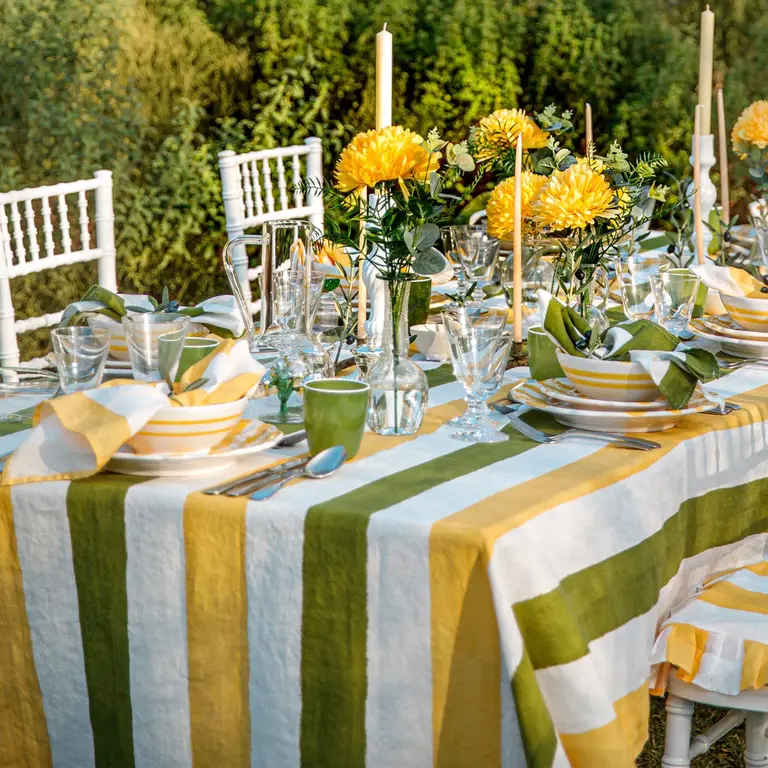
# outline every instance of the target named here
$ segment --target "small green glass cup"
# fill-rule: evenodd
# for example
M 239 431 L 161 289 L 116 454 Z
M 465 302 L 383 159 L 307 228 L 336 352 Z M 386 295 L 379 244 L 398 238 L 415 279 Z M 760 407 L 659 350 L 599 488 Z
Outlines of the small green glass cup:
M 196 337 L 187 337 L 184 342 L 180 358 L 175 381 L 179 382 L 183 374 L 192 366 L 210 354 L 219 346 L 220 342 L 216 339 Z
M 310 453 L 314 455 L 328 448 L 341 444 L 346 450 L 348 459 L 353 458 L 358 452 L 361 444 L 368 408 L 370 388 L 368 383 L 343 379 L 320 379 L 304 383 L 304 411 L 305 425 Z
M 558 347 L 539 325 L 528 329 L 528 348 L 529 366 L 531 377 L 537 380 L 544 380 L 556 378 L 563 378 L 565 374 L 558 361 L 556 352 Z

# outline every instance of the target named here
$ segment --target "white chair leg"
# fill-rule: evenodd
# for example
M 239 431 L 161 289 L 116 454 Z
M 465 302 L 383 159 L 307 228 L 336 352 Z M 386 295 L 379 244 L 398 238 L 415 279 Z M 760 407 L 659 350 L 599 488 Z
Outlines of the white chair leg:
M 666 701 L 666 709 L 667 715 L 666 720 L 665 749 L 661 764 L 663 768 L 690 768 L 689 752 L 691 739 L 692 720 L 694 709 L 694 703 L 669 694 Z
M 768 726 L 768 714 L 764 713 L 753 712 L 746 715 L 746 737 L 745 764 L 746 768 L 768 768 L 768 738 L 765 733 Z

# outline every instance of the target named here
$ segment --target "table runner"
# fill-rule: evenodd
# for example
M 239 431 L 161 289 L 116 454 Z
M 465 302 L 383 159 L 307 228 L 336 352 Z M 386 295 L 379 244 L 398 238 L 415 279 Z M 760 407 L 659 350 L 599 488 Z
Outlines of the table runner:
M 691 416 L 670 432 L 655 435 L 663 450 L 642 453 L 575 442 L 538 446 L 507 428 L 508 443 L 472 447 L 452 439 L 444 422 L 461 411 L 461 389 L 445 366 L 430 366 L 430 407 L 423 430 L 414 438 L 365 437 L 360 456 L 331 479 L 294 483 L 267 503 L 209 498 L 196 492 L 217 479 L 147 480 L 109 475 L 0 490 L 0 764 L 39 766 L 425 766 L 631 766 L 647 735 L 647 674 L 656 624 L 700 580 L 716 571 L 763 560 L 768 525 L 767 374 L 746 368 L 719 382 L 722 392 L 744 407 L 728 416 Z M 545 416 L 530 414 L 537 426 L 552 425 Z

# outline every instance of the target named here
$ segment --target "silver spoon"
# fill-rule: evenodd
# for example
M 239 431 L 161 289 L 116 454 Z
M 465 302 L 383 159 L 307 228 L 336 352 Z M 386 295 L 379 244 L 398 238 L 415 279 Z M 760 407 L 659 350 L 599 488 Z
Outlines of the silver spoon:
M 300 477 L 308 477 L 314 479 L 322 479 L 336 472 L 346 460 L 347 455 L 344 446 L 334 446 L 319 453 L 308 462 L 304 467 L 293 472 L 288 473 L 278 481 L 258 490 L 251 495 L 250 499 L 255 501 L 268 499 L 278 491 L 290 480 Z

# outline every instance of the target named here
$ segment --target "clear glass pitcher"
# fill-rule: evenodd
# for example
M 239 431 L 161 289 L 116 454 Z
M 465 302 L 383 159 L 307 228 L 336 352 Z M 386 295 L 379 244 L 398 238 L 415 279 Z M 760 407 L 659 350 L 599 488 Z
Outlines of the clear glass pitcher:
M 312 259 L 312 244 L 313 224 L 302 220 L 277 220 L 263 224 L 262 235 L 242 235 L 229 240 L 223 251 L 223 260 L 226 273 L 247 330 L 252 349 L 274 349 L 288 333 L 306 334 L 307 323 L 311 321 L 311 311 L 316 304 L 311 294 L 313 282 L 310 278 Z M 287 272 L 295 276 L 297 306 L 292 308 L 289 316 L 284 312 L 285 292 L 276 288 L 276 275 Z M 261 246 L 260 265 L 250 268 L 246 245 L 257 245 Z M 259 323 L 254 323 L 253 316 L 258 311 Z

